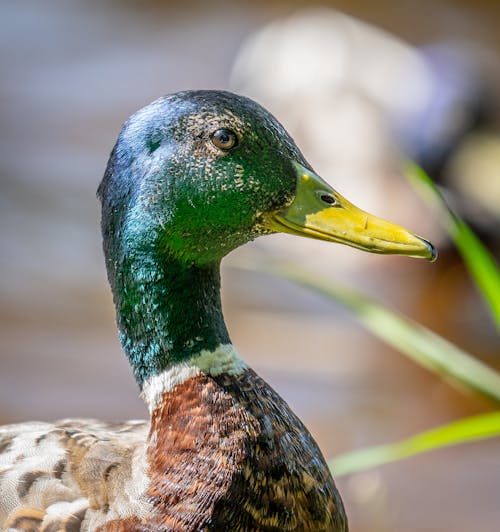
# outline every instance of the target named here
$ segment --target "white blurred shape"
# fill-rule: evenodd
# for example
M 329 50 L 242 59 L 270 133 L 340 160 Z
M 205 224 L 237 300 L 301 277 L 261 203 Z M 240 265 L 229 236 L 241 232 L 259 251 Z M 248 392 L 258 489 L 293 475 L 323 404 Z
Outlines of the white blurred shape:
M 330 9 L 302 10 L 288 18 L 279 20 L 265 27 L 251 37 L 243 47 L 233 69 L 232 82 L 257 96 L 261 95 L 268 100 L 291 103 L 294 98 L 323 91 L 330 94 L 347 88 L 361 92 L 368 98 L 380 105 L 398 109 L 403 112 L 410 112 L 420 109 L 427 101 L 430 89 L 427 66 L 415 50 L 390 34 L 353 18 Z M 405 74 L 405 91 L 395 93 L 387 88 L 399 84 L 403 70 Z

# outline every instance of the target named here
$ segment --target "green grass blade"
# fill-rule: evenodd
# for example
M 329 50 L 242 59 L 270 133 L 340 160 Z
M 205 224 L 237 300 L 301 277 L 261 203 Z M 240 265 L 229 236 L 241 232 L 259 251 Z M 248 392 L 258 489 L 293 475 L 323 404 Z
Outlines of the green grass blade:
M 357 292 L 323 278 L 305 269 L 285 263 L 275 263 L 264 266 L 260 265 L 256 269 L 281 276 L 341 303 L 352 312 L 363 325 L 375 335 L 421 365 L 447 378 L 451 378 L 467 388 L 477 391 L 495 401 L 500 403 L 500 374 L 487 366 L 469 354 L 437 334 L 408 318 L 393 311 Z
M 408 164 L 406 172 L 407 178 L 428 204 L 432 206 L 437 210 L 465 263 L 471 275 L 487 302 L 496 325 L 500 330 L 500 270 L 493 257 L 466 223 L 457 216 L 450 208 L 437 187 L 425 172 L 415 164 Z
M 361 449 L 341 455 L 329 462 L 329 466 L 337 477 L 364 470 L 440 448 L 493 437 L 500 436 L 500 411 L 496 411 L 467 418 L 444 425 L 434 429 L 417 434 L 411 437 L 395 443 Z

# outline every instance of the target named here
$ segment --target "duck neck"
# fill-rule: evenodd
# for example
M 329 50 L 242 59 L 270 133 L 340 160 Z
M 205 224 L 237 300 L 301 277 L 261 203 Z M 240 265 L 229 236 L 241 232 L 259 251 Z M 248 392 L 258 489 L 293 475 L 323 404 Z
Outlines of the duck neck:
M 132 366 L 136 378 L 141 388 L 147 379 L 189 359 L 204 350 L 213 351 L 218 345 L 230 343 L 222 312 L 220 294 L 220 272 L 219 263 L 203 266 L 188 264 L 168 257 L 157 255 L 138 255 L 127 259 L 115 277 L 113 289 L 121 344 Z

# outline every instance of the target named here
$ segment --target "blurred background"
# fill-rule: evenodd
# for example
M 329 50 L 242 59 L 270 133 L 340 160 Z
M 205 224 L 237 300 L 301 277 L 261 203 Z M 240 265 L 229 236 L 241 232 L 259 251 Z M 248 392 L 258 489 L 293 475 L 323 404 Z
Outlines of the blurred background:
M 439 224 L 400 175 L 400 158 L 413 157 L 443 186 L 449 202 L 467 219 L 497 258 L 500 250 L 500 60 L 500 2 L 474 0 L 288 1 L 186 1 L 182 2 L 89 0 L 1 0 L 0 170 L 0 423 L 78 416 L 124 419 L 147 416 L 135 383 L 117 341 L 112 304 L 103 263 L 96 189 L 122 123 L 133 111 L 166 93 L 189 88 L 222 88 L 250 95 L 272 111 L 292 134 L 314 168 L 338 190 L 362 208 L 406 226 L 434 241 L 441 253 L 437 263 L 365 254 L 349 248 L 280 235 L 263 238 L 233 253 L 223 264 L 223 304 L 232 339 L 243 357 L 280 392 L 309 427 L 327 458 L 364 446 L 390 442 L 444 422 L 492 409 L 488 401 L 456 390 L 370 336 L 343 309 L 285 281 L 238 269 L 239 265 L 279 256 L 359 289 L 435 330 L 496 368 L 500 368 L 500 339 L 482 302 Z M 338 479 L 353 531 L 495 531 L 500 520 L 500 445 L 497 439 L 436 452 Z

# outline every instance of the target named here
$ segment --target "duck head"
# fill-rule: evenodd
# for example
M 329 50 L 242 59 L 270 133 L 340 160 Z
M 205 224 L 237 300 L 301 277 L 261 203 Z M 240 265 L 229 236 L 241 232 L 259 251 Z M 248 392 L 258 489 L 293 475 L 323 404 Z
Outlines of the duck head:
M 220 261 L 228 252 L 260 235 L 278 231 L 346 244 L 377 253 L 398 253 L 433 260 L 435 252 L 429 243 L 401 228 L 360 211 L 316 175 L 286 131 L 266 110 L 247 98 L 221 91 L 188 91 L 161 98 L 134 114 L 125 124 L 112 153 L 98 193 L 102 203 L 102 228 L 107 271 L 113 294 L 121 343 L 141 387 L 155 375 L 204 351 L 213 352 L 218 346 L 230 343 L 220 300 Z
M 434 260 L 435 252 L 431 244 L 402 228 L 361 211 L 345 199 L 314 172 L 286 131 L 270 113 L 250 99 L 226 92 L 205 90 L 181 92 L 161 98 L 137 112 L 126 122 L 112 153 L 99 193 L 103 203 L 103 229 L 105 236 L 115 233 L 128 250 L 152 249 L 181 261 L 200 265 L 217 262 L 230 251 L 262 234 L 282 232 L 341 243 L 375 253 L 398 254 Z M 105 238 L 105 246 L 116 244 L 117 238 Z

